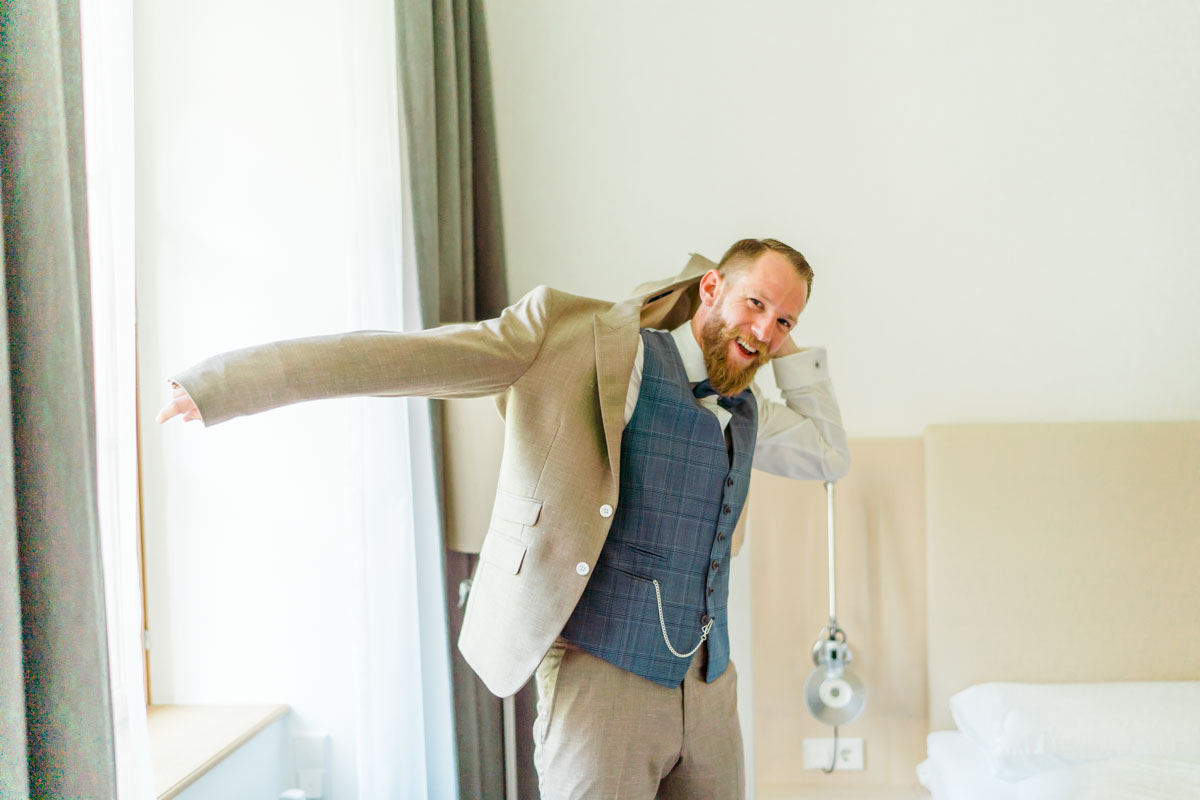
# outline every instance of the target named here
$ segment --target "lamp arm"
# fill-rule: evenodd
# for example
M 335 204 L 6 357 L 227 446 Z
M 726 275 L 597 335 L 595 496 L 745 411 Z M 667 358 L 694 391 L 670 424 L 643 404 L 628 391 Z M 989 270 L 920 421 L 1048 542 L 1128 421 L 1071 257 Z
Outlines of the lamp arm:
M 827 494 L 828 558 L 829 610 L 830 626 L 837 627 L 836 616 L 836 587 L 835 564 L 834 525 L 834 481 L 825 481 L 824 486 Z

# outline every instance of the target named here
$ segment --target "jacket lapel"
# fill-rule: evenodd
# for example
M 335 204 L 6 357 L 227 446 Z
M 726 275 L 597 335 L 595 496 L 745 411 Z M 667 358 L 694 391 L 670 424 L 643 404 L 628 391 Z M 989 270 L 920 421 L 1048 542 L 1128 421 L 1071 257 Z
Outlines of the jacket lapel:
M 690 319 L 699 304 L 698 290 L 697 286 L 700 278 L 709 270 L 715 268 L 716 264 L 701 256 L 693 254 L 684 269 L 672 279 L 642 285 L 636 290 L 635 298 L 641 305 L 641 326 L 670 330 Z
M 717 265 L 703 257 L 693 254 L 684 269 L 672 279 L 644 284 L 637 289 L 633 298 L 615 305 L 594 317 L 595 354 L 597 369 L 597 387 L 609 463 L 615 476 L 619 471 L 621 438 L 625 423 L 624 417 L 625 403 L 633 361 L 636 355 L 638 331 L 642 327 L 671 329 L 691 318 L 698 301 L 696 286 L 701 276 Z
M 618 474 L 620 461 L 619 454 L 621 437 L 625 423 L 624 412 L 632 365 L 636 354 L 640 307 L 636 302 L 628 301 L 615 305 L 605 312 L 594 315 L 595 352 L 597 375 L 597 389 L 609 463 L 614 475 Z

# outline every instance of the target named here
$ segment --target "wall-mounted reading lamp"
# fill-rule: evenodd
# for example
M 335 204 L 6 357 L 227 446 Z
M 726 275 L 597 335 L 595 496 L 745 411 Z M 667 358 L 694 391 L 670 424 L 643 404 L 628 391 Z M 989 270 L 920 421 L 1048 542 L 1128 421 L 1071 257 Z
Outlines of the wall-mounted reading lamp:
M 837 623 L 836 610 L 836 596 L 834 522 L 834 482 L 826 481 L 828 537 L 829 624 L 821 630 L 811 652 L 816 668 L 805 681 L 804 694 L 806 706 L 816 719 L 834 727 L 835 753 L 838 727 L 853 721 L 861 715 L 865 707 L 866 693 L 861 681 L 849 666 L 852 656 L 845 633 Z M 832 766 L 826 772 L 834 771 Z

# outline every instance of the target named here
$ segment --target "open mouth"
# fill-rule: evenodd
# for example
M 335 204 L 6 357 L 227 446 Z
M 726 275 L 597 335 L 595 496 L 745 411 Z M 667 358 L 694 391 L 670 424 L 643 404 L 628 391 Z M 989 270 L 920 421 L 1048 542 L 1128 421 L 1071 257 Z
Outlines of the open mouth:
M 737 350 L 747 359 L 753 360 L 757 358 L 759 352 L 758 348 L 754 346 L 741 337 L 736 337 L 734 340 Z

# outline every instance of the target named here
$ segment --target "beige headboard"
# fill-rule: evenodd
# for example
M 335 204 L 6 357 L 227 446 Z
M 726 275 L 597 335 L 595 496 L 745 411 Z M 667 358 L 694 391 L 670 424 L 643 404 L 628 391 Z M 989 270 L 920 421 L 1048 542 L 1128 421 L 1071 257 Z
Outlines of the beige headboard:
M 970 684 L 994 680 L 1049 682 L 1070 681 L 1200 679 L 1200 422 L 932 426 L 925 435 L 929 717 L 931 730 L 953 728 L 947 698 Z

